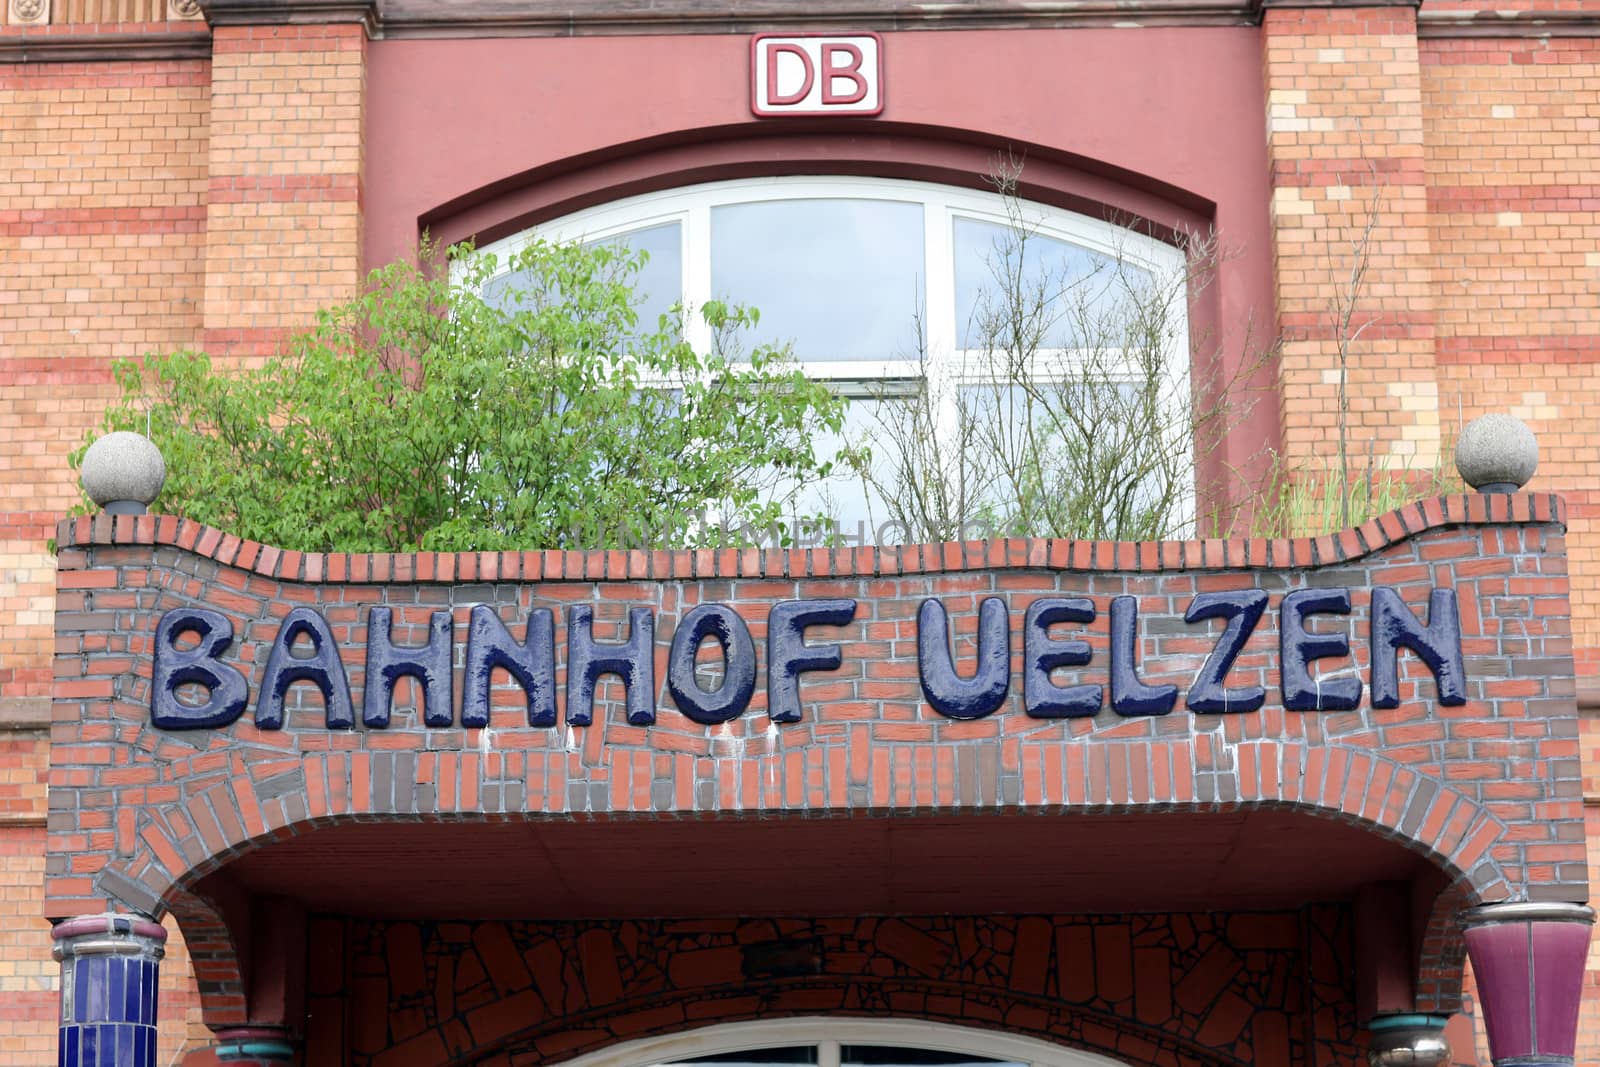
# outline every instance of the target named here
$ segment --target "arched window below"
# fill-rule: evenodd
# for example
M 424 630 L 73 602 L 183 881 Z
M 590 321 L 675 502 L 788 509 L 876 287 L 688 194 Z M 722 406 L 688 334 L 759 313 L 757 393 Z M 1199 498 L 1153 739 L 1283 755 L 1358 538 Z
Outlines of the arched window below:
M 786 487 L 795 516 L 826 516 L 845 542 L 932 541 L 1012 534 L 1149 539 L 1187 534 L 1194 514 L 1193 435 L 1189 386 L 1188 265 L 1184 251 L 1138 231 L 1011 196 L 911 181 L 839 177 L 752 179 L 705 184 L 628 198 L 573 214 L 485 246 L 502 260 L 531 240 L 618 243 L 648 256 L 635 288 L 642 324 L 684 309 L 680 329 L 702 351 L 712 343 L 710 329 L 696 310 L 714 300 L 756 307 L 761 316 L 747 343 L 787 343 L 804 371 L 852 400 L 844 432 L 819 447 L 856 458 L 854 469 L 821 483 Z M 518 280 L 502 273 L 484 289 L 490 297 Z
M 998 1032 L 922 1021 L 823 1017 L 813 1017 L 716 1025 L 627 1043 L 572 1060 L 567 1067 L 1125 1067 L 1119 1060 Z

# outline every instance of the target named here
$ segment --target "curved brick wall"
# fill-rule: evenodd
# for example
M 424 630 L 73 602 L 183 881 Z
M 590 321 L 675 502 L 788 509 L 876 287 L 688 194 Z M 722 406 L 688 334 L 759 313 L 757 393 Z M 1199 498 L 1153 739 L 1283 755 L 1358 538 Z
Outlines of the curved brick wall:
M 857 813 L 963 808 L 1122 812 L 1290 807 L 1356 823 L 1424 855 L 1452 880 L 1429 925 L 1419 980 L 1421 1006 L 1454 1007 L 1460 992 L 1460 947 L 1451 916 L 1463 904 L 1517 895 L 1578 900 L 1587 897 L 1561 504 L 1547 495 L 1431 500 L 1333 538 L 1128 545 L 1033 541 L 857 550 L 318 556 L 276 551 L 168 517 L 78 519 L 61 526 L 47 911 L 55 917 L 94 912 L 108 904 L 180 915 L 213 1023 L 244 1020 L 243 983 L 222 916 L 192 889 L 206 872 L 298 829 L 355 819 L 544 817 L 785 811 Z M 856 598 L 855 621 L 809 635 L 842 646 L 842 669 L 803 676 L 803 721 L 776 728 L 765 716 L 764 684 L 743 716 L 723 726 L 703 727 L 678 714 L 658 686 L 654 726 L 627 726 L 617 684 L 602 687 L 590 728 L 529 729 L 519 705 L 495 712 L 492 748 L 477 730 L 423 727 L 419 708 L 397 703 L 388 730 L 328 731 L 319 695 L 305 683 L 291 688 L 283 730 L 259 730 L 251 719 L 273 637 L 292 608 L 316 606 L 339 641 L 359 715 L 369 605 L 392 607 L 396 643 L 424 643 L 431 611 L 453 610 L 458 689 L 468 606 L 487 603 L 518 633 L 530 606 L 593 607 L 598 640 L 624 639 L 627 607 L 653 609 L 658 684 L 676 619 L 696 602 L 728 602 L 747 619 L 760 646 L 770 605 L 786 599 Z M 1084 632 L 1097 654 L 1079 678 L 1104 684 L 1109 598 L 1139 598 L 1143 680 L 1188 687 L 1222 626 L 1181 623 L 1186 604 L 1200 591 L 1265 589 L 1272 602 L 1228 680 L 1267 687 L 1267 705 L 1257 714 L 1196 716 L 1180 705 L 1169 718 L 1028 719 L 1016 691 L 994 716 L 961 723 L 928 709 L 917 682 L 916 609 L 925 596 L 943 600 L 969 671 L 979 599 L 995 594 L 1010 606 L 1013 660 L 1024 607 L 1039 596 L 1089 596 L 1100 611 Z M 1347 626 L 1355 667 L 1366 678 L 1369 588 L 1389 585 L 1424 619 L 1431 589 L 1453 587 L 1460 601 L 1467 703 L 1443 707 L 1418 657 L 1402 652 L 1399 708 L 1287 713 L 1277 701 L 1278 603 L 1294 588 L 1349 587 L 1355 604 Z M 248 676 L 252 708 L 225 730 L 159 731 L 150 725 L 152 635 L 163 612 L 202 604 L 225 615 L 237 638 L 223 658 Z

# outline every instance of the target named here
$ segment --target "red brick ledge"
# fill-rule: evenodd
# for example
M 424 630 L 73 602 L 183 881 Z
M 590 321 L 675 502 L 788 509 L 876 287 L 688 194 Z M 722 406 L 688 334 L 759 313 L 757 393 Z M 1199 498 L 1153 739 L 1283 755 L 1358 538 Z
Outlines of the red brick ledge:
M 57 527 L 58 568 L 63 572 L 83 569 L 85 562 L 69 550 L 94 546 L 159 546 L 176 548 L 272 579 L 313 584 L 332 583 L 679 580 L 749 578 L 862 578 L 999 569 L 1147 572 L 1318 567 L 1353 561 L 1433 529 L 1460 526 L 1523 524 L 1566 524 L 1566 503 L 1554 494 L 1466 495 L 1427 499 L 1383 515 L 1356 528 L 1314 538 L 1246 538 L 1148 542 L 1081 541 L 1049 538 L 1021 538 L 864 548 L 539 551 L 435 553 L 306 553 L 265 546 L 177 516 L 83 516 L 62 520 Z

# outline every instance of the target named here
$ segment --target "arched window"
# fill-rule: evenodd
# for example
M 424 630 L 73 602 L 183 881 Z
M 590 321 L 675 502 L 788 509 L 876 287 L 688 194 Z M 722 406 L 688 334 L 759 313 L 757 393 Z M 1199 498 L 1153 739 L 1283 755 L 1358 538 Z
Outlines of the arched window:
M 568 1067 L 818 1067 L 1124 1067 L 1118 1060 L 998 1032 L 922 1021 L 817 1017 L 715 1025 L 661 1037 L 645 1038 L 571 1060 Z
M 848 541 L 897 524 L 901 540 L 936 540 L 1017 532 L 1149 538 L 1187 532 L 1193 511 L 1193 452 L 1185 414 L 1189 407 L 1186 260 L 1182 250 L 1140 232 L 1012 196 L 895 179 L 778 177 L 711 183 L 633 197 L 578 212 L 485 247 L 502 259 L 532 239 L 620 243 L 649 254 L 638 284 L 641 320 L 649 324 L 681 304 L 687 338 L 702 350 L 711 343 L 709 328 L 694 310 L 712 299 L 753 306 L 761 313 L 751 343 L 788 343 L 807 374 L 853 399 L 844 434 L 822 447 L 870 450 L 870 464 L 823 484 L 794 487 L 796 515 L 827 514 L 840 523 Z M 1057 529 L 1044 509 L 1066 499 L 1101 459 L 1077 454 L 1086 449 L 1114 450 L 1136 468 L 1128 477 L 1107 479 L 1120 498 L 1073 503 L 1105 511 L 1082 529 Z M 1160 521 L 1106 528 L 1101 519 L 1140 510 L 1164 512 Z M 984 528 L 984 522 L 1015 520 L 1024 497 L 1035 511 L 1020 530 Z M 489 293 L 516 280 L 504 274 L 488 283 Z

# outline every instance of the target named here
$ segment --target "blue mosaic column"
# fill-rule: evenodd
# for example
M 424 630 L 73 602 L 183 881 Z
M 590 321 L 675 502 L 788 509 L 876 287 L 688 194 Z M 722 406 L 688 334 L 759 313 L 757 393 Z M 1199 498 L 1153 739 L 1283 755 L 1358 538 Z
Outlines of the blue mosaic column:
M 57 1067 L 159 1067 L 156 1054 L 159 963 L 167 936 L 165 928 L 144 918 L 108 914 L 66 920 L 53 927 L 54 957 L 61 965 L 61 1018 Z

